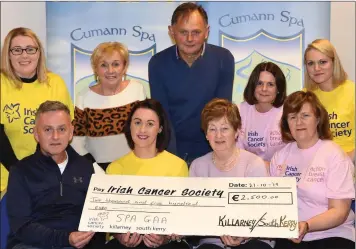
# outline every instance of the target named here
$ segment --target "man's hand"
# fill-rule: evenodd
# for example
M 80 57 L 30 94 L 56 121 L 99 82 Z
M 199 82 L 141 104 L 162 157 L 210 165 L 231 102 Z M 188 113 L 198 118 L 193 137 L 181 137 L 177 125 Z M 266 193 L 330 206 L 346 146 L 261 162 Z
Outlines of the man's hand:
M 121 233 L 120 233 L 113 235 L 115 239 L 116 239 L 123 245 L 127 247 L 135 247 L 139 245 L 142 242 L 143 236 L 135 232 L 130 234 L 130 232 L 125 233 L 127 234 Z
M 82 248 L 89 243 L 89 242 L 93 236 L 94 236 L 95 232 L 71 232 L 69 236 L 69 241 L 70 245 L 76 248 Z

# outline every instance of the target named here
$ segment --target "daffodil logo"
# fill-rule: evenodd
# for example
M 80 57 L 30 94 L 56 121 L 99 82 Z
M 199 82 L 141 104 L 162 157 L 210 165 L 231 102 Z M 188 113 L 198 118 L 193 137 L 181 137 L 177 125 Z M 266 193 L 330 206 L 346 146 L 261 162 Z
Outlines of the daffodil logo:
M 11 123 L 14 121 L 12 120 L 20 119 L 20 113 L 19 111 L 20 103 L 16 103 L 16 104 L 11 103 L 6 105 L 5 106 L 3 110 L 4 114 L 5 113 L 9 123 Z

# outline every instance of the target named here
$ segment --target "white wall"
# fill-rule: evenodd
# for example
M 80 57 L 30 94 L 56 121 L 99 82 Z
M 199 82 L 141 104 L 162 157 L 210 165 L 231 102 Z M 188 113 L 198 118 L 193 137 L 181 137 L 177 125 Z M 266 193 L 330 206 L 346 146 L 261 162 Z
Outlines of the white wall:
M 45 2 L 1 2 L 1 46 L 8 32 L 12 29 L 18 27 L 26 27 L 32 29 L 39 37 L 39 38 L 46 49 L 46 15 Z
M 349 76 L 354 82 L 356 78 L 355 73 L 355 4 L 354 2 L 331 2 L 331 29 L 330 33 L 331 35 L 330 40 L 334 45 Z M 1 43 L 2 43 L 7 33 L 13 28 L 23 26 L 30 28 L 38 35 L 46 49 L 46 25 L 45 2 L 1 2 Z
M 355 74 L 355 54 L 356 56 L 355 47 L 355 12 L 356 2 L 331 2 L 331 16 L 330 39 L 333 44 L 336 48 L 338 54 L 345 69 L 349 76 L 349 78 L 355 82 L 356 75 Z

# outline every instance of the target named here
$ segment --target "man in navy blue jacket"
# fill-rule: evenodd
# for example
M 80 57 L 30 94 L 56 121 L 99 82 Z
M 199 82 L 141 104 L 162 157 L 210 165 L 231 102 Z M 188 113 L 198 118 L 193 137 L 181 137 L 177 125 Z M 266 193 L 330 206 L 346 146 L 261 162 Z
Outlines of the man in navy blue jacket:
M 34 136 L 38 143 L 37 149 L 35 153 L 21 160 L 10 169 L 7 197 L 7 207 L 11 232 L 8 238 L 7 249 L 46 248 L 82 248 L 87 245 L 93 236 L 94 232 L 77 232 L 79 222 L 91 176 L 94 172 L 91 162 L 79 155 L 68 145 L 73 135 L 73 128 L 68 107 L 57 101 L 47 101 L 41 104 L 36 114 Z
M 149 80 L 151 97 L 161 102 L 167 113 L 172 125 L 171 141 L 168 150 L 176 154 L 190 164 L 192 160 L 205 154 L 211 150 L 203 132 L 200 127 L 200 118 L 201 112 L 205 105 L 214 98 L 223 98 L 231 101 L 232 97 L 234 74 L 234 58 L 230 51 L 224 48 L 205 43 L 208 37 L 209 29 L 207 13 L 202 7 L 194 3 L 189 2 L 179 5 L 174 12 L 169 29 L 170 36 L 174 39 L 176 45 L 170 47 L 160 52 L 151 58 L 149 65 Z

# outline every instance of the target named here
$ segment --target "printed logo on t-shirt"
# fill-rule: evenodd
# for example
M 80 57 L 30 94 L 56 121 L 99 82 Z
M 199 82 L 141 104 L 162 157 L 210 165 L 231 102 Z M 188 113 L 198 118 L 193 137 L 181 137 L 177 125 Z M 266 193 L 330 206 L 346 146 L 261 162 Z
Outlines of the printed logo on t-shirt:
M 14 120 L 19 119 L 21 118 L 20 111 L 19 113 L 20 103 L 15 103 L 17 104 L 10 103 L 12 104 L 6 104 L 3 109 L 3 111 L 5 114 L 7 118 L 9 123 L 12 123 Z
M 323 167 L 314 166 L 310 166 L 307 173 L 306 177 L 306 181 L 309 182 L 324 182 L 325 176 L 325 170 L 327 170 Z
M 281 133 L 279 131 L 275 130 L 274 131 L 270 131 L 269 138 L 269 142 L 270 146 L 278 146 L 282 144 L 283 142 L 282 143 Z
M 28 133 L 33 134 L 33 131 L 35 123 L 35 117 L 37 110 L 37 109 L 28 108 L 24 108 L 24 128 L 23 133 L 26 134 Z
M 350 127 L 350 121 L 340 122 L 338 122 L 338 118 L 339 114 L 338 114 L 333 111 L 333 112 L 328 114 L 330 122 L 329 126 L 332 132 L 333 137 L 350 137 L 352 133 L 352 129 Z
M 301 178 L 301 172 L 299 172 L 297 167 L 296 166 L 286 165 L 285 173 L 284 176 L 287 177 L 296 177 L 296 181 L 299 182 Z
M 260 136 L 257 131 L 249 131 L 247 134 L 247 143 L 249 147 L 266 147 L 266 145 L 264 141 L 264 136 Z

